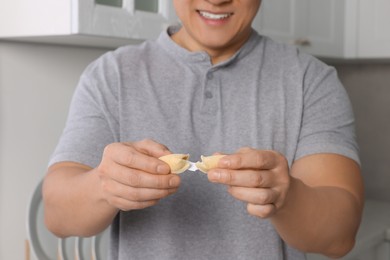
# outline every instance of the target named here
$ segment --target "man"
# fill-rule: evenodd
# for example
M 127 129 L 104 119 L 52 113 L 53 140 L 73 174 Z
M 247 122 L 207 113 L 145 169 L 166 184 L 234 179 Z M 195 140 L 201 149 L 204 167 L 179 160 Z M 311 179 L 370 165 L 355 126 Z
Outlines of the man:
M 88 67 L 81 78 L 73 99 L 66 128 L 54 154 L 44 183 L 45 219 L 50 230 L 58 236 L 88 236 L 96 234 L 111 225 L 110 259 L 304 259 L 304 252 L 315 252 L 334 257 L 342 256 L 352 248 L 360 221 L 363 204 L 363 191 L 353 127 L 353 116 L 348 98 L 333 69 L 310 56 L 300 53 L 294 48 L 279 44 L 254 32 L 250 26 L 260 6 L 260 0 L 173 0 L 183 27 L 171 27 L 155 41 L 148 41 L 139 46 L 127 46 L 106 54 Z M 204 175 L 188 172 L 178 175 L 171 174 L 169 166 L 157 158 L 172 153 L 188 153 L 195 161 L 202 155 L 209 155 L 218 152 L 226 154 L 219 162 L 218 167 Z

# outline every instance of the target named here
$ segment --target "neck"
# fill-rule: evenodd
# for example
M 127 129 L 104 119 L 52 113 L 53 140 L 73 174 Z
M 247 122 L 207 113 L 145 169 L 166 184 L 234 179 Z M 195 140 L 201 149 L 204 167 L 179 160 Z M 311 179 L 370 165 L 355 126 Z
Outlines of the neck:
M 172 40 L 182 47 L 192 52 L 200 51 L 204 51 L 210 56 L 211 62 L 214 65 L 222 62 L 227 60 L 233 56 L 244 44 L 249 38 L 251 33 L 249 32 L 246 33 L 245 37 L 241 37 L 241 40 L 237 41 L 233 41 L 231 44 L 227 44 L 222 46 L 207 46 L 203 45 L 190 37 L 183 27 L 179 31 L 171 36 Z

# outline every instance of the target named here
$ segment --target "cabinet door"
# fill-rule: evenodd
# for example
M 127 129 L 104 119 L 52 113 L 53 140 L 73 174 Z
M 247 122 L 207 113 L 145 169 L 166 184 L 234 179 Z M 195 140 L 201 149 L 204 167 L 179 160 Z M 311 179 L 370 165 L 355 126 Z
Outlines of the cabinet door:
M 32 1 L 24 0 L 0 0 L 0 38 L 7 37 L 54 35 L 62 35 L 70 33 L 71 15 L 70 17 L 71 9 L 70 0 L 36 0 Z
M 390 57 L 390 32 L 389 28 L 390 22 L 390 0 L 361 0 L 359 10 L 360 22 L 359 26 L 360 30 L 359 37 L 359 47 L 358 58 L 377 58 Z
M 261 33 L 267 35 L 276 40 L 295 45 L 302 50 L 317 56 L 334 57 L 340 57 L 345 55 L 345 49 L 347 45 L 345 31 L 346 25 L 350 16 L 347 16 L 347 2 L 355 0 L 293 0 L 289 1 L 281 0 L 264 0 L 261 12 L 259 16 L 255 21 L 255 28 L 259 29 Z M 356 47 L 349 46 L 348 51 L 355 53 Z
M 72 0 L 72 13 L 73 11 L 72 29 L 73 33 L 78 34 L 105 36 L 140 40 L 156 38 L 160 32 L 176 19 L 171 0 L 80 0 Z
M 335 57 L 343 56 L 344 48 L 344 25 L 345 1 L 341 0 L 299 0 L 305 3 L 302 8 L 305 8 L 306 17 L 307 21 L 299 25 L 304 31 L 304 35 L 296 39 L 295 42 L 303 50 L 318 56 Z

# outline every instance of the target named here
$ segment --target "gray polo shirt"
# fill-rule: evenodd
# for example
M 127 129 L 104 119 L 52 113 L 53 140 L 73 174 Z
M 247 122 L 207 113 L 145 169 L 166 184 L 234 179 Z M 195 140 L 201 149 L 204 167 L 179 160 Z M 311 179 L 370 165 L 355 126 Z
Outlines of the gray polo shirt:
M 209 155 L 217 151 L 230 154 L 244 145 L 259 149 L 274 149 L 285 155 L 290 165 L 298 158 L 315 153 L 337 153 L 359 161 L 354 132 L 354 120 L 349 99 L 334 70 L 313 57 L 299 52 L 296 48 L 277 43 L 254 32 L 244 46 L 231 59 L 213 66 L 206 52 L 190 52 L 174 43 L 169 36 L 178 28 L 171 28 L 155 41 L 147 41 L 137 46 L 125 46 L 104 55 L 90 65 L 83 74 L 73 98 L 66 127 L 50 162 L 75 161 L 94 167 L 99 164 L 104 146 L 112 142 L 133 141 L 150 138 L 168 146 L 173 153 L 189 153 L 192 161 L 197 161 L 201 155 Z M 232 198 L 223 185 L 209 183 L 205 175 L 198 172 L 185 172 L 178 192 L 150 208 L 119 213 L 112 225 L 110 259 L 291 259 L 304 259 L 304 255 L 283 242 L 269 221 L 248 215 L 245 203 Z

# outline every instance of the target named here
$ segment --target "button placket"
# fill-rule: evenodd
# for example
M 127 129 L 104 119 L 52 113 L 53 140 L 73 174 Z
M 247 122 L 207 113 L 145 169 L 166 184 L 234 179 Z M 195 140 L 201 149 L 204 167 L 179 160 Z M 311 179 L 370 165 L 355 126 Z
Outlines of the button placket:
M 214 114 L 218 109 L 217 107 L 218 105 L 215 99 L 215 94 L 217 90 L 218 86 L 218 79 L 215 74 L 215 70 L 210 70 L 208 71 L 207 71 L 204 77 L 205 82 L 203 96 L 203 103 L 202 108 L 203 106 L 203 111 L 209 114 Z
M 206 74 L 206 83 L 204 92 L 204 96 L 206 99 L 210 99 L 213 98 L 213 92 L 215 87 L 214 72 L 213 70 L 209 70 Z

